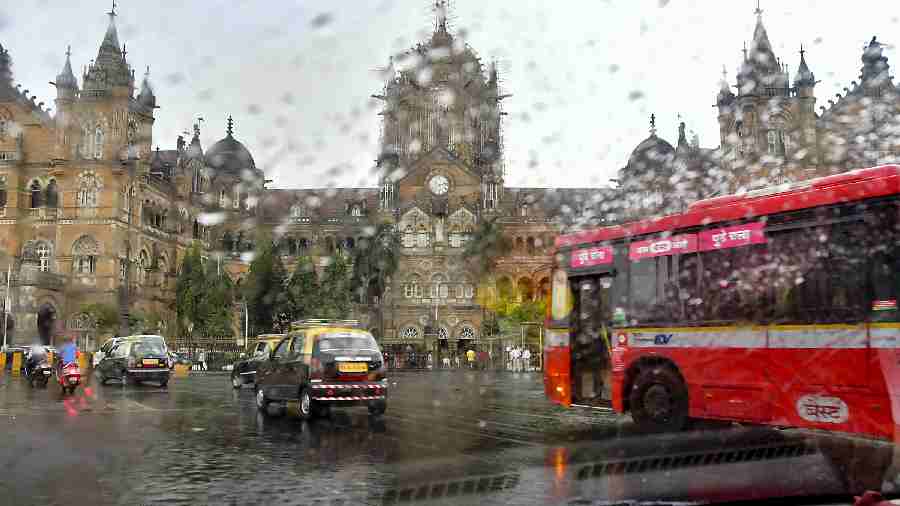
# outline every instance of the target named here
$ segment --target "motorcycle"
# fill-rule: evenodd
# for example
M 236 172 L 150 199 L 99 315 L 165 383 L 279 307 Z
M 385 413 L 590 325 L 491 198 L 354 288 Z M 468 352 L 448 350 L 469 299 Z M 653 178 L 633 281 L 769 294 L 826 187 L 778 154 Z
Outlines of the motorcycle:
M 25 375 L 31 387 L 37 385 L 44 389 L 47 385 L 52 372 L 52 367 L 48 361 L 44 360 L 30 367 L 25 367 Z
M 56 379 L 64 394 L 69 393 L 74 394 L 76 387 L 80 384 L 81 376 L 80 368 L 76 362 L 70 362 L 55 370 Z

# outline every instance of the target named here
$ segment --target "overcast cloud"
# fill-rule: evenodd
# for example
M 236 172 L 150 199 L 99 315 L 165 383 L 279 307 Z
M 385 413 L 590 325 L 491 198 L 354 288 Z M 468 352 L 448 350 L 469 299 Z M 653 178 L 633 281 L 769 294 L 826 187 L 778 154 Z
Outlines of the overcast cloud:
M 371 165 L 377 153 L 379 129 L 378 103 L 368 97 L 383 87 L 375 68 L 386 65 L 389 56 L 426 38 L 433 28 L 429 0 L 331 1 L 120 1 L 117 9 L 120 40 L 127 44 L 128 59 L 140 77 L 148 64 L 161 109 L 157 111 L 153 144 L 173 150 L 176 137 L 202 115 L 202 142 L 206 147 L 223 136 L 228 113 L 235 117 L 235 136 L 246 144 L 275 187 L 374 186 Z M 633 147 L 648 135 L 648 116 L 655 112 L 660 135 L 675 143 L 679 113 L 704 147 L 718 146 L 715 100 L 723 63 L 732 83 L 743 43 L 753 36 L 755 1 L 455 0 L 451 19 L 453 31 L 462 31 L 485 63 L 497 58 L 505 91 L 514 95 L 503 103 L 508 114 L 504 125 L 508 184 L 516 185 L 561 186 L 601 186 L 624 165 Z M 894 44 L 900 10 L 895 2 L 762 1 L 763 20 L 777 54 L 795 73 L 801 42 L 808 49 L 807 61 L 819 80 L 817 108 L 858 77 L 862 45 L 874 35 L 887 44 Z M 45 1 L 0 5 L 0 42 L 13 55 L 15 79 L 43 101 L 51 104 L 56 91 L 48 84 L 63 66 L 65 46 L 71 43 L 76 73 L 95 56 L 107 24 L 108 1 Z M 889 47 L 889 63 L 895 65 L 896 49 Z

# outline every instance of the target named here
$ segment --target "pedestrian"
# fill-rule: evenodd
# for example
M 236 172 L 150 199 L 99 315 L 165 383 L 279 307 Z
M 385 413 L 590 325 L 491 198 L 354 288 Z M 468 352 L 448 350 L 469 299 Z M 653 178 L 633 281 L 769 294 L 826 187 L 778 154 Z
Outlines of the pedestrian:
M 427 356 L 427 369 L 432 371 L 433 367 L 433 357 L 432 352 L 429 352 Z
M 521 356 L 520 351 L 518 347 L 513 347 L 510 353 L 510 356 L 512 364 L 512 372 L 519 372 L 520 360 Z
M 461 367 L 461 363 L 459 354 L 456 354 L 454 358 L 455 362 L 455 366 L 458 370 Z
M 450 359 L 449 355 L 444 355 L 442 360 L 443 368 L 446 369 L 450 369 L 451 367 Z
M 199 366 L 201 371 L 207 371 L 206 355 L 205 351 L 201 351 L 198 356 Z
M 469 349 L 466 353 L 466 357 L 469 369 L 474 369 L 475 363 L 476 354 L 474 350 L 473 349 Z
M 523 367 L 525 371 L 531 371 L 531 355 L 530 350 L 526 347 L 522 352 L 522 359 Z

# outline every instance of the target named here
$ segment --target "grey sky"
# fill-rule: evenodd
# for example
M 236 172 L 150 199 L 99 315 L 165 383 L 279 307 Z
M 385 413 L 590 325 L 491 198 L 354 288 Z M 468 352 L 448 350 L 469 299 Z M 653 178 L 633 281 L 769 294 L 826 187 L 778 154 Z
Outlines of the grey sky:
M 171 150 L 180 131 L 189 130 L 195 116 L 203 116 L 202 140 L 205 147 L 223 136 L 227 114 L 235 116 L 235 136 L 246 144 L 275 187 L 374 185 L 370 169 L 377 152 L 379 126 L 376 105 L 369 97 L 383 86 L 375 69 L 386 64 L 389 56 L 425 38 L 431 30 L 430 2 L 422 0 L 171 1 L 146 2 L 120 0 L 118 10 L 119 39 L 127 44 L 128 58 L 140 76 L 149 63 L 159 105 L 153 143 Z M 602 186 L 625 163 L 633 147 L 648 135 L 648 115 L 655 111 L 660 135 L 675 143 L 679 112 L 705 148 L 719 145 L 714 100 L 724 63 L 731 82 L 755 23 L 755 1 L 454 0 L 452 24 L 487 63 L 494 57 L 500 62 L 504 90 L 514 95 L 506 101 L 505 141 L 509 185 Z M 808 64 L 822 82 L 817 88 L 818 107 L 858 77 L 862 45 L 873 36 L 894 45 L 900 11 L 895 2 L 858 1 L 851 4 L 822 1 L 762 1 L 763 19 L 776 52 L 795 73 L 800 43 L 806 45 Z M 71 43 L 76 73 L 95 56 L 106 26 L 110 2 L 94 0 L 76 2 L 43 0 L 0 5 L 0 41 L 13 56 L 15 80 L 50 105 L 56 93 L 48 83 L 63 66 L 65 46 Z M 892 46 L 887 53 L 893 66 L 897 52 Z

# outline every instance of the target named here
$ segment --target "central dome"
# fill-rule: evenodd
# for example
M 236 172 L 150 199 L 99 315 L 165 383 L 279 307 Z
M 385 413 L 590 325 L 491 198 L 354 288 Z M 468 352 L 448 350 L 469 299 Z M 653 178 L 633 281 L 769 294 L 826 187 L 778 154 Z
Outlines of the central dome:
M 256 170 L 255 163 L 251 154 L 247 148 L 240 142 L 233 137 L 233 120 L 229 117 L 227 133 L 226 137 L 213 144 L 205 153 L 206 165 L 212 169 L 217 173 L 228 173 L 240 176 L 243 170 Z
M 663 139 L 659 138 L 655 134 L 651 134 L 648 138 L 641 142 L 633 151 L 628 161 L 628 167 L 639 170 L 665 164 L 671 159 L 675 151 L 672 145 Z

